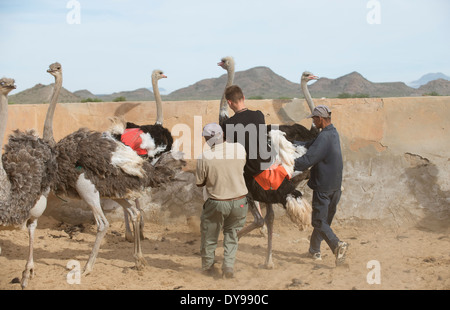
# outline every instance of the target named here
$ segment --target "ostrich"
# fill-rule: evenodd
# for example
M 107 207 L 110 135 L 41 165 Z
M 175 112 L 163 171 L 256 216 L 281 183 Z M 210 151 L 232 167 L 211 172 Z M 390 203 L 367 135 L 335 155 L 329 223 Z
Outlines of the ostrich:
M 217 64 L 227 71 L 227 81 L 225 89 L 233 84 L 234 77 L 235 71 L 235 65 L 234 58 L 230 56 L 229 56 L 222 58 L 220 62 Z M 228 111 L 228 106 L 227 102 L 225 98 L 225 91 L 220 101 L 219 118 L 219 124 L 222 125 L 224 121 L 225 121 L 229 118 Z
M 25 269 L 22 274 L 21 285 L 23 289 L 28 285 L 28 281 L 35 275 L 33 256 L 34 233 L 36 228 L 38 219 L 45 210 L 48 196 L 56 171 L 56 154 L 50 146 L 37 136 L 33 129 L 24 133 L 16 130 L 10 136 L 0 163 L 0 230 L 27 227 L 29 234 L 29 254 Z M 2 147 L 6 128 L 8 113 L 8 101 L 7 96 L 10 91 L 16 88 L 13 79 L 1 78 L 0 83 L 0 150 Z
M 314 139 L 317 135 L 319 133 L 313 122 L 309 130 L 300 124 L 295 123 L 290 125 L 278 125 L 278 129 L 284 133 L 287 140 L 291 142 L 296 141 L 306 141 Z M 303 72 L 300 80 L 301 82 L 301 89 L 311 112 L 314 110 L 315 106 L 307 86 L 307 83 L 313 80 L 317 80 L 319 78 L 308 71 Z M 272 130 L 272 125 L 267 125 L 267 130 L 270 131 Z
M 163 127 L 163 114 L 161 97 L 158 86 L 158 80 L 168 77 L 161 70 L 157 69 L 152 72 L 151 78 L 154 96 L 155 96 L 156 110 L 157 115 L 155 124 L 151 125 L 139 125 L 129 122 L 126 123 L 126 128 L 116 127 L 113 132 L 115 138 L 136 150 L 140 154 L 145 158 L 152 160 L 158 157 L 163 153 L 171 150 L 173 143 L 173 138 L 169 130 Z M 124 212 L 126 228 L 125 236 L 128 241 L 133 242 L 133 236 L 129 224 L 128 213 Z M 141 220 L 141 237 L 142 240 L 143 238 L 144 219 L 142 215 Z M 139 200 L 134 201 L 140 210 L 140 204 Z
M 302 147 L 296 147 L 285 137 L 289 131 L 289 138 L 293 140 L 307 141 L 313 139 L 317 132 L 314 126 L 309 130 L 298 124 L 279 126 L 279 130 L 275 130 L 269 124 L 267 128 L 273 149 L 277 155 L 274 163 L 271 168 L 267 170 L 269 174 L 275 172 L 274 168 L 280 165 L 284 167 L 285 173 L 283 179 L 287 178 L 291 183 L 289 193 L 282 193 L 276 192 L 278 202 L 282 203 L 292 221 L 302 230 L 310 225 L 312 208 L 306 200 L 301 197 L 301 193 L 296 190 L 292 178 L 295 176 L 293 167 L 295 158 L 302 156 L 307 151 Z M 265 265 L 268 268 L 273 268 L 272 251 L 272 240 L 274 215 L 272 203 L 276 201 L 271 199 L 258 187 L 248 188 L 254 199 L 249 199 L 251 208 L 250 209 L 254 217 L 254 222 L 249 225 L 238 232 L 239 238 L 256 228 L 261 227 L 265 224 L 267 225 L 268 239 L 268 247 Z M 318 78 L 309 72 L 303 72 L 301 80 L 302 89 L 310 108 L 314 109 L 314 105 L 307 89 L 306 82 Z M 266 215 L 263 220 L 258 202 L 266 203 Z M 308 173 L 304 173 L 295 179 L 296 183 L 304 179 Z
M 186 163 L 173 152 L 167 152 L 161 155 L 156 162 L 152 164 L 140 157 L 129 147 L 113 138 L 110 132 L 99 132 L 90 130 L 86 128 L 81 128 L 57 142 L 55 148 L 58 153 L 57 160 L 58 168 L 53 190 L 56 194 L 84 200 L 92 210 L 97 226 L 97 234 L 93 248 L 83 273 L 87 275 L 91 273 L 103 238 L 107 231 L 109 224 L 101 208 L 101 198 L 106 198 L 114 200 L 121 205 L 131 218 L 133 223 L 134 237 L 134 255 L 136 266 L 139 270 L 147 264 L 142 254 L 140 242 L 140 210 L 129 203 L 126 199 L 137 199 L 143 189 L 150 187 L 156 187 L 173 180 L 176 171 Z M 62 80 L 62 69 L 60 63 L 53 63 L 48 72 L 57 78 Z M 46 118 L 46 125 L 52 124 L 54 108 L 57 100 L 52 100 Z M 53 133 L 51 128 L 44 128 L 44 140 L 53 141 Z M 54 87 L 61 84 L 56 82 Z

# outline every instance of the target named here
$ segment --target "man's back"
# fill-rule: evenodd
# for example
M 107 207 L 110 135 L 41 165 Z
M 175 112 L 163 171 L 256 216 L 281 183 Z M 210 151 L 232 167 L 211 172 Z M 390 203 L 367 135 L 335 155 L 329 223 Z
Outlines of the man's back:
M 246 160 L 245 150 L 242 145 L 235 143 L 230 143 L 224 142 L 219 144 L 215 144 L 213 148 L 204 152 L 197 162 L 197 171 L 196 175 L 197 179 L 196 183 L 199 185 L 206 181 L 205 185 L 207 190 L 208 198 L 219 199 L 228 199 L 233 198 L 247 194 L 247 190 L 243 176 L 243 171 Z
M 267 135 L 264 114 L 260 111 L 254 111 L 246 109 L 245 111 L 239 112 L 234 115 L 223 124 L 223 129 L 225 133 L 226 141 L 239 143 L 244 146 L 247 153 L 247 163 L 244 170 L 247 176 L 253 176 L 258 174 L 267 168 L 263 163 L 270 163 L 271 159 L 267 139 Z

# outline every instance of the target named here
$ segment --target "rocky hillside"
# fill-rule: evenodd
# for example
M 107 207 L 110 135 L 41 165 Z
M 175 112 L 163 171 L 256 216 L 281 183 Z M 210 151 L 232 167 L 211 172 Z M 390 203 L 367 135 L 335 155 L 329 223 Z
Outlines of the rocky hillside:
M 434 92 L 440 95 L 449 95 L 450 93 L 450 81 L 449 81 L 445 79 L 438 79 L 428 82 L 427 84 L 420 86 L 417 92 L 421 94 L 430 94 Z
M 409 83 L 408 86 L 415 88 L 419 88 L 419 87 L 424 85 L 430 82 L 435 80 L 442 79 L 449 81 L 450 81 L 450 76 L 448 76 L 440 72 L 436 73 L 429 73 L 422 76 L 422 77 L 415 81 Z
M 53 84 L 48 85 L 38 84 L 33 87 L 29 89 L 23 91 L 9 96 L 9 104 L 36 104 L 49 103 L 53 92 Z M 80 102 L 81 98 L 73 93 L 67 90 L 63 87 L 61 90 L 59 97 L 58 102 L 63 103 L 67 103 Z
M 335 79 L 331 79 L 324 77 L 309 86 L 311 95 L 316 98 L 326 97 L 335 98 L 345 93 L 350 95 L 374 97 L 397 97 L 431 95 L 450 95 L 450 81 L 443 79 L 434 80 L 416 89 L 408 86 L 402 82 L 395 82 L 375 83 L 368 80 L 356 71 Z M 303 98 L 299 83 L 292 82 L 277 74 L 267 67 L 256 67 L 245 71 L 236 72 L 234 83 L 242 87 L 247 99 L 253 99 Z M 224 74 L 217 78 L 204 79 L 192 85 L 177 90 L 167 95 L 163 95 L 163 100 L 220 100 L 228 77 Z M 80 102 L 84 99 L 90 98 L 105 101 L 113 101 L 120 96 L 129 101 L 149 101 L 154 100 L 153 92 L 146 88 L 140 88 L 133 91 L 126 91 L 118 92 L 108 95 L 94 95 L 88 90 L 81 90 L 71 93 L 63 88 L 58 102 Z M 39 84 L 31 88 L 11 96 L 9 102 L 23 104 L 35 104 L 49 102 L 53 86 Z
M 235 76 L 234 83 L 240 86 L 244 91 L 247 98 L 257 97 L 268 98 L 290 97 L 291 98 L 301 96 L 299 84 L 291 82 L 275 73 L 270 69 L 266 67 L 256 67 L 245 71 L 236 72 Z M 175 91 L 164 97 L 168 100 L 180 100 L 203 99 L 220 99 L 227 81 L 227 75 L 224 74 L 218 78 L 214 78 L 202 80 L 190 86 Z
M 336 79 L 321 78 L 315 83 L 309 87 L 312 96 L 317 97 L 338 97 L 338 95 L 343 93 L 354 94 L 365 94 L 371 97 L 399 97 L 410 96 L 415 91 L 402 82 L 376 83 L 370 82 L 357 72 L 353 72 L 351 73 Z

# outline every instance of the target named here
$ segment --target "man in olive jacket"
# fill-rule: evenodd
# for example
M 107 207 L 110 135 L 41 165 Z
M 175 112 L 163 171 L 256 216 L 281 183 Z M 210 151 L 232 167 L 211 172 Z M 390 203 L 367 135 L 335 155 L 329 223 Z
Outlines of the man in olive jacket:
M 324 239 L 336 257 L 336 265 L 344 264 L 348 243 L 340 241 L 333 231 L 330 226 L 336 212 L 336 208 L 341 196 L 342 175 L 343 165 L 339 136 L 338 132 L 331 122 L 331 112 L 327 106 L 319 105 L 308 118 L 313 118 L 314 123 L 318 129 L 322 129 L 318 136 L 312 141 L 306 142 L 298 142 L 294 143 L 304 145 L 308 149 L 305 155 L 296 159 L 294 169 L 298 171 L 303 171 L 312 166 L 308 186 L 313 190 L 312 209 L 313 207 L 312 220 L 313 232 L 311 236 L 309 252 L 314 260 L 321 260 L 320 244 Z

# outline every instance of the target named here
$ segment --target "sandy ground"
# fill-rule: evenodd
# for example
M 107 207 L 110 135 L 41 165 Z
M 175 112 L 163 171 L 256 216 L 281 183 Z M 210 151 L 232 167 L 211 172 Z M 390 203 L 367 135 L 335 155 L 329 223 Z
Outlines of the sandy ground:
M 450 237 L 448 231 L 434 231 L 412 228 L 389 229 L 376 224 L 347 224 L 336 222 L 333 227 L 338 236 L 350 244 L 349 252 L 345 266 L 335 267 L 334 257 L 326 245 L 322 245 L 323 260 L 318 264 L 306 256 L 311 230 L 299 232 L 285 215 L 275 219 L 274 249 L 273 254 L 275 268 L 271 270 L 263 268 L 267 240 L 257 229 L 240 240 L 234 279 L 224 279 L 220 276 L 211 277 L 202 274 L 199 253 L 200 239 L 198 218 L 190 219 L 180 223 L 166 224 L 146 223 L 144 240 L 142 246 L 148 265 L 144 270 L 136 270 L 132 254 L 134 245 L 124 240 L 124 224 L 117 222 L 112 224 L 103 242 L 92 274 L 80 278 L 80 284 L 68 284 L 67 277 L 69 270 L 66 266 L 70 260 L 79 261 L 82 268 L 86 262 L 95 238 L 96 225 L 84 225 L 80 230 L 47 217 L 41 218 L 36 234 L 35 253 L 36 277 L 31 280 L 27 289 L 32 290 L 189 290 L 284 290 L 353 289 L 376 290 L 392 289 L 396 290 L 413 289 L 450 289 Z M 28 251 L 27 231 L 0 231 L 0 290 L 21 290 L 20 284 L 15 279 L 20 277 L 25 265 Z M 369 284 L 367 280 L 368 274 L 375 275 L 376 270 L 367 268 L 368 261 L 379 261 L 379 278 L 370 277 L 381 281 L 381 284 Z M 220 239 L 216 255 L 219 269 L 224 254 Z M 250 213 L 248 220 L 252 220 Z

